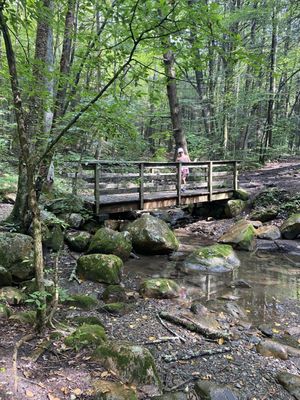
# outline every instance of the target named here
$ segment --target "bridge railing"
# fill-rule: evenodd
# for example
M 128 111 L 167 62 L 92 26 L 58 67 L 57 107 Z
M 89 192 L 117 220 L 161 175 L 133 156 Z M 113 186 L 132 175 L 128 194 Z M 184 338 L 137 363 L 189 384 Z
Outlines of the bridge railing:
M 81 193 L 87 196 L 94 196 L 96 214 L 99 213 L 101 201 L 104 197 L 114 199 L 119 202 L 135 197 L 139 203 L 139 208 L 144 209 L 144 203 L 147 199 L 162 196 L 177 197 L 176 203 L 180 205 L 182 201 L 182 197 L 193 196 L 200 193 L 207 194 L 209 202 L 211 200 L 214 193 L 232 191 L 238 189 L 238 161 L 205 161 L 184 163 L 176 162 L 139 162 L 92 160 L 81 164 L 81 171 L 77 171 L 73 178 L 81 182 L 80 189 Z M 183 192 L 181 182 L 181 171 L 183 167 L 189 167 L 189 175 Z

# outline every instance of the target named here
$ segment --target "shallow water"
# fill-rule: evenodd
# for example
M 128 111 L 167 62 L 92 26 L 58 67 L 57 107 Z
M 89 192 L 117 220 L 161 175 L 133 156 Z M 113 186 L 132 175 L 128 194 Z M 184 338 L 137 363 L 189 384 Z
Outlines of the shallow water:
M 157 277 L 172 277 L 182 288 L 182 297 L 188 300 L 198 299 L 205 303 L 220 299 L 225 302 L 236 302 L 246 310 L 249 319 L 257 323 L 270 321 L 282 301 L 289 299 L 300 299 L 300 256 L 282 254 L 278 252 L 268 253 L 259 251 L 254 254 L 241 251 L 237 253 L 241 261 L 240 267 L 233 272 L 209 275 L 201 273 L 185 275 L 180 272 L 180 265 L 183 261 L 169 261 L 168 256 L 142 256 L 137 260 L 130 260 L 125 265 L 125 269 L 129 274 L 140 278 Z M 180 239 L 182 244 L 180 250 L 187 254 L 197 246 L 201 245 L 197 237 L 183 235 Z M 252 288 L 234 288 L 231 283 L 236 280 L 243 280 L 250 284 Z

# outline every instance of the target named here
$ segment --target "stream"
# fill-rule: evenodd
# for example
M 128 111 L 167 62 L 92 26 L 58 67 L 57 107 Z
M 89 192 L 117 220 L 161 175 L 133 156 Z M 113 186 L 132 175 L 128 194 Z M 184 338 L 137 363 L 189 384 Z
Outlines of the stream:
M 180 264 L 183 258 L 197 246 L 211 244 L 207 242 L 199 241 L 199 237 L 179 233 L 180 247 L 179 251 L 183 254 L 177 261 L 167 256 L 142 256 L 138 259 L 132 259 L 125 263 L 125 271 L 129 276 L 141 279 L 162 277 L 174 279 L 180 285 L 182 298 L 192 301 L 199 300 L 204 304 L 220 302 L 220 306 L 226 302 L 235 302 L 246 311 L 248 319 L 255 324 L 270 322 L 275 316 L 281 301 L 292 299 L 300 299 L 300 255 L 284 254 L 277 252 L 265 252 L 259 251 L 252 253 L 241 251 L 236 251 L 241 263 L 239 268 L 231 272 L 211 274 L 196 273 L 187 275 L 180 272 Z M 240 287 L 233 287 L 232 282 L 241 280 L 246 282 L 252 287 L 248 288 Z

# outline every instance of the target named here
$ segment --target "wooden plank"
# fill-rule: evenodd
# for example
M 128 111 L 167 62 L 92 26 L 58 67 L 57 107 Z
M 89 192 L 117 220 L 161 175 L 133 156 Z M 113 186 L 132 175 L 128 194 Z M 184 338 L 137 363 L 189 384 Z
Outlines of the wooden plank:
M 213 183 L 213 163 L 211 162 L 209 163 L 208 172 L 208 188 L 209 196 L 208 201 L 211 201 L 212 197 Z
M 177 163 L 177 203 L 175 204 L 180 205 L 181 203 L 181 173 L 182 165 L 181 163 Z
M 140 209 L 141 210 L 143 210 L 144 206 L 144 165 L 142 162 L 139 167 L 140 170 L 139 173 L 140 184 L 139 189 L 139 199 L 140 205 L 139 203 Z
M 235 191 L 238 190 L 238 163 L 236 160 L 234 163 L 233 180 L 233 187 Z

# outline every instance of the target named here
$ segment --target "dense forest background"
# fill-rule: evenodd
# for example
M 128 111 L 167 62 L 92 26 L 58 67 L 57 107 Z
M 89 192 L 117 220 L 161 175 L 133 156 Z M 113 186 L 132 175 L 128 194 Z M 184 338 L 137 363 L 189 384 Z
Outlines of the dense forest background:
M 260 161 L 286 154 L 298 154 L 300 146 L 300 49 L 300 3 L 296 0 L 233 0 L 223 1 L 195 0 L 143 1 L 55 0 L 33 1 L 18 0 L 0 3 L 10 34 L 18 71 L 19 83 L 27 124 L 33 127 L 29 134 L 32 146 L 46 147 L 53 138 L 60 137 L 55 144 L 55 161 L 76 160 L 84 158 L 126 159 L 131 160 L 144 159 L 163 160 L 172 159 L 176 146 L 187 144 L 191 159 L 203 160 L 207 159 L 230 158 Z M 0 159 L 8 161 L 19 156 L 20 152 L 4 40 L 0 35 Z M 43 112 L 43 122 L 35 123 Z M 35 109 L 40 116 L 33 117 Z M 41 47 L 48 50 L 42 54 Z

